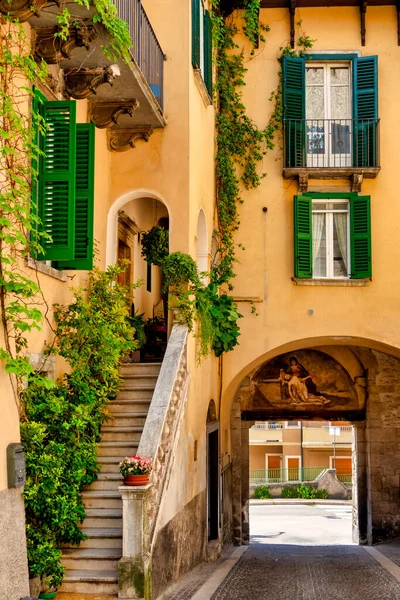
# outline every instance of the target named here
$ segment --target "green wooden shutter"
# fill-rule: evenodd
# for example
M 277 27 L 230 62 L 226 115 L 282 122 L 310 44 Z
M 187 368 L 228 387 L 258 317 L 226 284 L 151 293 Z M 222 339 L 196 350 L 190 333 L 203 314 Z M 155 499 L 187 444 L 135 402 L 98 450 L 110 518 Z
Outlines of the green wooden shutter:
M 205 11 L 204 14 L 204 77 L 204 81 L 210 97 L 212 96 L 212 21 L 210 16 L 209 11 Z
M 192 0 L 192 66 L 197 69 L 200 68 L 200 10 L 200 0 Z
M 283 110 L 284 126 L 285 148 L 285 167 L 301 167 L 305 166 L 305 60 L 302 58 L 285 56 L 282 63 L 283 75 Z
M 377 161 L 377 138 L 378 100 L 378 65 L 377 56 L 354 58 L 353 65 L 353 95 L 354 141 L 354 166 L 359 167 L 371 167 L 378 166 Z
M 41 121 L 42 113 L 41 108 L 47 100 L 43 94 L 35 87 L 33 89 L 34 94 L 32 100 L 32 126 L 35 131 L 35 137 L 34 142 L 39 150 L 41 143 L 41 137 L 40 133 L 41 127 Z M 32 176 L 32 213 L 37 217 L 39 213 L 39 190 L 38 179 L 40 164 L 39 152 L 35 151 L 32 160 L 32 167 L 36 174 L 36 176 Z M 30 234 L 30 238 L 32 243 L 32 254 L 34 258 L 38 258 L 37 253 L 37 245 L 40 244 L 40 237 L 38 234 L 38 224 L 36 221 L 32 226 L 32 230 Z
M 305 196 L 294 196 L 294 269 L 295 277 L 304 278 L 312 278 L 312 198 Z
M 76 101 L 52 101 L 43 103 L 40 110 L 46 125 L 46 131 L 41 137 L 40 147 L 44 154 L 39 159 L 38 200 L 38 211 L 41 222 L 41 229 L 50 237 L 40 241 L 45 253 L 37 258 L 44 260 L 69 260 L 74 258 L 75 185 L 76 131 Z
M 362 278 L 368 278 L 372 276 L 371 245 L 371 227 L 370 196 L 359 196 L 353 195 L 350 201 L 350 234 L 351 256 L 351 278 L 357 279 Z
M 77 139 L 76 152 L 76 193 L 75 216 L 75 235 L 74 260 L 70 261 L 57 261 L 57 268 L 70 269 L 91 270 L 93 267 L 93 243 L 94 237 L 93 233 L 94 217 L 94 164 L 95 142 L 95 126 L 91 123 L 85 124 L 77 124 L 76 139 Z

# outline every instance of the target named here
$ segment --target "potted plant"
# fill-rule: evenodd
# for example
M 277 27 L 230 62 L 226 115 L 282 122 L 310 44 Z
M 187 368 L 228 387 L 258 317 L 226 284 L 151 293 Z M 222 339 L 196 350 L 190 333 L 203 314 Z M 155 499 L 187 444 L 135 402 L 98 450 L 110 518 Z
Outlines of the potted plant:
M 124 485 L 131 486 L 135 486 L 146 485 L 149 481 L 149 477 L 153 467 L 153 463 L 151 458 L 146 458 L 135 455 L 132 457 L 125 457 L 119 464 L 119 468 L 121 473 L 124 478 Z
M 165 321 L 163 317 L 156 316 L 148 319 L 144 325 L 144 331 L 147 341 L 151 344 L 159 342 L 165 342 L 167 338 L 167 329 Z

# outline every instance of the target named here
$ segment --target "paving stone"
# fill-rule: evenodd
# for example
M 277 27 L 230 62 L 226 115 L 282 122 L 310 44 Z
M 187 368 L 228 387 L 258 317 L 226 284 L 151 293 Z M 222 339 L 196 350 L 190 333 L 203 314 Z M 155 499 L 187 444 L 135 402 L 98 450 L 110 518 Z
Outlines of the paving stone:
M 215 593 L 211 600 L 269 600 L 273 598 L 284 600 L 400 600 L 400 585 L 391 574 L 387 571 L 361 547 L 353 546 L 316 546 L 272 545 L 252 544 Z

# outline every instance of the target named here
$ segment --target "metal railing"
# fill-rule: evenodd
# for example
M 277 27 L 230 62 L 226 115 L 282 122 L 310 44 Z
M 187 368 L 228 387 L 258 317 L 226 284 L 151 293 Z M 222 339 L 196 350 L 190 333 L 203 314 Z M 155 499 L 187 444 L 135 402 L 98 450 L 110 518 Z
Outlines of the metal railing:
M 275 469 L 263 470 L 250 470 L 250 483 L 253 484 L 277 483 L 286 482 L 291 482 L 314 481 L 322 472 L 326 470 L 326 467 L 305 467 L 303 468 Z
M 118 12 L 119 16 L 127 22 L 133 45 L 131 51 L 134 58 L 146 79 L 155 97 L 161 108 L 163 108 L 163 76 L 165 55 L 164 54 L 140 0 L 113 0 Z
M 337 474 L 337 478 L 343 483 L 346 485 L 351 485 L 352 483 L 352 474 Z
M 379 167 L 379 119 L 305 119 L 301 120 L 287 119 L 283 121 L 284 153 L 285 168 L 322 168 Z
M 281 430 L 282 428 L 282 423 L 274 422 L 257 422 L 250 428 L 254 429 L 265 430 Z

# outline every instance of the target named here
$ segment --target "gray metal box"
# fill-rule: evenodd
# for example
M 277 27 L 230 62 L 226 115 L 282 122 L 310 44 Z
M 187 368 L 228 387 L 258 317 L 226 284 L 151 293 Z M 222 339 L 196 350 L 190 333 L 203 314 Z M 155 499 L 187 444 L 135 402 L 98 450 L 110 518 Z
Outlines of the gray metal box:
M 16 488 L 24 486 L 26 479 L 25 460 L 24 449 L 21 443 L 10 443 L 7 448 L 7 461 L 8 483 L 8 488 Z

